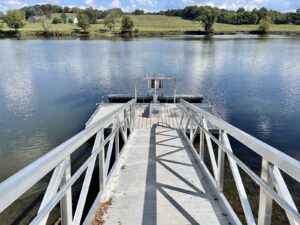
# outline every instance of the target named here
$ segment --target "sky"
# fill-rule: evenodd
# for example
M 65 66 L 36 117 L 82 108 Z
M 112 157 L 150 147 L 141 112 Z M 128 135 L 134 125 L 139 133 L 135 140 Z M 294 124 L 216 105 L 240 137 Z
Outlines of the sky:
M 267 7 L 268 9 L 272 9 L 284 12 L 290 11 L 294 11 L 300 7 L 300 0 L 0 0 L 0 11 L 6 11 L 10 9 L 22 8 L 20 7 L 36 4 L 47 4 L 45 3 L 56 4 L 66 6 L 88 7 L 92 7 L 100 9 L 107 9 L 117 7 L 121 8 L 125 11 L 132 11 L 137 8 L 142 9 L 149 12 L 157 11 L 169 9 L 174 9 L 183 8 L 190 5 L 207 5 L 234 10 L 238 9 L 239 7 L 243 7 L 249 10 L 254 8 Z

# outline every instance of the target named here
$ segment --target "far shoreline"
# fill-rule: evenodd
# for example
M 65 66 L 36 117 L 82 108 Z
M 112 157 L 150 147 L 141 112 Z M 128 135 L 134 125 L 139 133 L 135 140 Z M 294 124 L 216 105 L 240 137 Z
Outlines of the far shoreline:
M 128 34 L 123 34 L 120 32 L 71 32 L 65 31 L 67 32 L 58 31 L 53 32 L 33 31 L 18 31 L 20 32 L 12 31 L 0 31 L 0 39 L 10 38 L 23 39 L 37 39 L 42 38 L 40 39 L 48 38 L 52 39 L 73 38 L 85 38 L 89 39 L 106 38 L 137 38 L 152 37 L 181 36 L 183 35 L 192 36 L 194 35 L 207 36 L 202 30 L 196 31 L 153 31 L 149 32 L 145 31 L 136 33 Z M 270 31 L 266 34 L 262 34 L 254 30 L 255 31 L 239 31 L 235 32 L 229 31 L 215 32 L 208 36 L 221 35 L 237 35 L 241 34 L 250 35 L 277 35 L 296 36 L 300 36 L 300 32 L 290 31 Z

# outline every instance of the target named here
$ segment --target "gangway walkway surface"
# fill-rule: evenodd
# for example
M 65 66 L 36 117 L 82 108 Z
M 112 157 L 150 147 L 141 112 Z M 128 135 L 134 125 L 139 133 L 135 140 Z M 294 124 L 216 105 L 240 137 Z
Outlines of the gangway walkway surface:
M 110 225 L 123 224 L 121 225 L 150 224 L 176 224 L 180 225 L 193 224 L 209 225 L 220 224 L 231 224 L 227 215 L 221 208 L 217 198 L 212 191 L 213 189 L 208 183 L 192 153 L 192 149 L 187 145 L 177 129 L 167 127 L 163 125 L 155 124 L 149 129 L 135 129 L 125 149 L 124 164 L 121 171 L 115 179 L 108 197 L 112 199 L 112 203 L 104 217 L 105 224 Z

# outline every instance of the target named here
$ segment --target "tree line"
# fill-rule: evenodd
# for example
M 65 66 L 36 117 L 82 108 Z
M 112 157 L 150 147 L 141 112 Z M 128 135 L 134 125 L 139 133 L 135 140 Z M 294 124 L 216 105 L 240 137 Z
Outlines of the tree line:
M 106 10 L 100 10 L 92 8 L 83 9 L 89 17 L 90 23 L 96 23 L 98 19 L 103 19 L 112 13 L 112 12 L 120 16 L 124 14 L 142 15 L 145 14 L 154 14 L 170 16 L 176 16 L 191 20 L 195 20 L 200 17 L 207 14 L 208 12 L 212 12 L 214 15 L 216 23 L 222 23 L 239 25 L 246 24 L 259 24 L 263 20 L 267 19 L 270 23 L 279 24 L 291 24 L 289 23 L 300 25 L 300 8 L 295 12 L 289 12 L 285 13 L 273 10 L 268 10 L 267 8 L 263 7 L 259 9 L 254 9 L 250 11 L 245 10 L 244 8 L 240 8 L 236 11 L 207 6 L 189 6 L 182 9 L 169 9 L 169 10 L 151 13 L 146 13 L 142 10 L 138 9 L 130 13 L 124 13 L 121 9 L 117 8 Z M 64 7 L 57 5 L 47 4 L 39 5 L 27 6 L 20 9 L 24 14 L 26 20 L 32 16 L 45 16 L 50 18 L 52 13 L 63 13 L 61 14 L 72 13 L 77 14 L 83 10 L 77 7 Z M 0 18 L 4 14 L 0 12 Z
M 245 10 L 244 8 L 240 8 L 236 11 L 217 8 L 218 7 L 202 6 L 189 6 L 182 9 L 172 9 L 164 11 L 161 11 L 155 14 L 170 16 L 176 16 L 191 20 L 195 20 L 200 17 L 204 15 L 209 11 L 213 13 L 215 18 L 215 23 L 220 23 L 240 25 L 245 24 L 259 24 L 263 20 L 267 19 L 270 23 L 279 24 L 287 24 L 292 23 L 300 26 L 300 9 L 296 10 L 296 12 L 291 12 L 283 13 L 278 11 L 272 10 L 268 10 L 267 8 L 263 7 L 259 9 L 254 8 L 253 10 L 249 11 Z
M 33 16 L 42 18 L 42 25 L 48 29 L 50 20 L 53 24 L 62 23 L 67 23 L 66 19 L 73 19 L 67 17 L 67 13 L 72 13 L 77 15 L 78 21 L 78 26 L 80 27 L 86 32 L 90 25 L 98 23 L 103 19 L 104 26 L 111 31 L 115 30 L 116 23 L 118 18 L 128 14 L 137 15 L 150 14 L 182 17 L 184 19 L 192 20 L 201 22 L 204 28 L 205 33 L 213 33 L 213 27 L 215 23 L 222 23 L 239 25 L 246 24 L 259 24 L 258 32 L 265 33 L 270 27 L 270 23 L 279 24 L 289 24 L 291 23 L 300 25 L 300 9 L 296 10 L 296 12 L 290 12 L 284 13 L 273 10 L 269 10 L 263 7 L 259 9 L 255 9 L 248 11 L 243 8 L 240 8 L 235 11 L 206 6 L 189 6 L 182 9 L 174 9 L 152 13 L 146 13 L 142 10 L 138 9 L 130 13 L 124 12 L 119 8 L 115 8 L 107 10 L 100 10 L 92 8 L 81 9 L 76 7 L 62 7 L 57 5 L 46 4 L 42 5 L 27 6 L 17 10 L 13 10 L 9 11 L 5 14 L 0 11 L 0 21 L 2 18 L 2 23 L 6 22 L 8 26 L 17 30 L 25 25 L 25 20 Z M 121 26 L 121 31 L 128 32 L 128 30 L 132 32 L 134 26 L 133 22 L 129 17 L 125 17 L 124 21 L 125 27 Z M 52 19 L 52 13 L 60 14 L 60 18 L 56 17 Z

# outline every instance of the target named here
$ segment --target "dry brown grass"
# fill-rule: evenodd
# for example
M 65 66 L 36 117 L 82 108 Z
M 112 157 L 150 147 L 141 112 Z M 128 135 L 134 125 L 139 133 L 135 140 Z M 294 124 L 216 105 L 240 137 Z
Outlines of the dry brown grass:
M 112 198 L 108 199 L 110 200 L 101 203 L 96 213 L 95 217 L 92 222 L 92 225 L 104 225 L 105 223 L 104 216 L 107 212 L 109 208 L 112 204 Z

